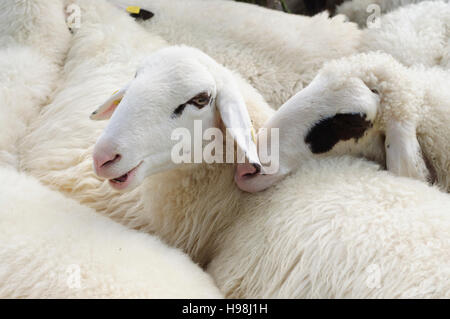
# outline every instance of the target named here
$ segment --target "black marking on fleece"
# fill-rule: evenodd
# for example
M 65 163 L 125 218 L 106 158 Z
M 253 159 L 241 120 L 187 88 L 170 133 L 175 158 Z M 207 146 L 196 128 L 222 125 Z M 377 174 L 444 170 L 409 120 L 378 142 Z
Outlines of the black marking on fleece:
M 144 9 L 140 9 L 140 10 L 138 14 L 135 14 L 133 13 L 129 15 L 137 19 L 141 19 L 145 21 L 153 17 L 154 15 L 155 14 L 149 11 Z
M 357 140 L 364 135 L 365 131 L 372 126 L 371 122 L 366 120 L 366 115 L 359 113 L 346 113 L 344 114 L 336 114 L 335 116 L 326 118 L 319 121 L 310 129 L 305 138 L 305 141 L 309 146 L 313 154 L 318 154 L 328 152 L 340 141 L 345 141 L 353 138 Z

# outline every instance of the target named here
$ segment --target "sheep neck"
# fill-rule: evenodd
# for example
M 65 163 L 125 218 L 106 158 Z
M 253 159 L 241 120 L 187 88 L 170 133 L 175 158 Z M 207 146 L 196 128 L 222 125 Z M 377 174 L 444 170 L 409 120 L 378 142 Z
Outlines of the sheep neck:
M 149 178 L 144 186 L 147 194 L 144 210 L 151 212 L 150 221 L 144 230 L 154 233 L 160 236 L 168 243 L 185 251 L 196 262 L 203 266 L 208 264 L 217 246 L 218 235 L 226 229 L 239 214 L 240 208 L 240 198 L 242 193 L 234 184 L 234 165 L 228 164 L 192 164 L 187 167 L 160 174 Z

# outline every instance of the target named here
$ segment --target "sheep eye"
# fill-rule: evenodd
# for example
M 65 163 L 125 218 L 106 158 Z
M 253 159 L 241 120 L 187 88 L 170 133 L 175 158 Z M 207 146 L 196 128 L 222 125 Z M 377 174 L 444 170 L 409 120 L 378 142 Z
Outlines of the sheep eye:
M 375 94 L 379 95 L 379 94 L 378 90 L 374 89 L 371 89 L 371 91 Z
M 173 112 L 171 116 L 173 118 L 175 118 L 181 115 L 185 108 L 188 104 L 192 104 L 196 106 L 197 108 L 201 109 L 205 106 L 209 104 L 211 98 L 208 93 L 204 92 L 199 94 L 187 102 L 178 106 Z
M 188 103 L 193 104 L 199 108 L 202 108 L 208 104 L 209 104 L 210 100 L 210 97 L 208 93 L 204 92 L 202 92 L 190 100 Z

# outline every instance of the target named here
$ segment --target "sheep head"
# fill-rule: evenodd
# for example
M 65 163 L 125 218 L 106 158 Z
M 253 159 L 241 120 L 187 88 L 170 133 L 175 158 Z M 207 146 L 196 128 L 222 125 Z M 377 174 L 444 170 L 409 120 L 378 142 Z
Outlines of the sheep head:
M 300 166 L 303 161 L 318 156 L 325 156 L 331 154 L 359 154 L 363 152 L 369 156 L 379 157 L 379 149 L 382 142 L 381 138 L 372 138 L 368 144 L 367 135 L 376 134 L 372 126 L 376 116 L 379 105 L 379 95 L 375 93 L 360 79 L 356 77 L 342 79 L 320 73 L 310 84 L 287 101 L 268 121 L 263 127 L 270 130 L 276 127 L 279 131 L 279 171 L 274 174 L 266 174 L 256 173 L 252 167 L 246 164 L 238 164 L 235 176 L 236 183 L 243 191 L 254 192 L 261 191 L 269 187 Z M 377 143 L 372 143 L 375 139 Z
M 251 166 L 244 164 L 237 166 L 235 180 L 241 189 L 252 192 L 260 191 L 272 185 L 301 164 L 306 159 L 322 156 L 337 155 L 351 155 L 375 161 L 397 175 L 414 178 L 424 181 L 432 181 L 417 138 L 416 130 L 424 92 L 419 83 L 413 80 L 409 70 L 387 54 L 378 53 L 356 55 L 331 62 L 325 65 L 309 86 L 298 93 L 286 102 L 264 126 L 269 129 L 279 128 L 279 173 L 265 175 L 254 171 Z
M 260 167 L 255 144 L 251 137 L 251 122 L 244 101 L 235 83 L 232 73 L 199 50 L 182 46 L 163 48 L 149 56 L 138 69 L 134 79 L 110 98 L 91 115 L 91 119 L 97 120 L 110 119 L 106 128 L 94 147 L 93 160 L 96 174 L 109 180 L 112 187 L 119 190 L 130 189 L 141 183 L 145 177 L 162 171 L 171 169 L 181 163 L 173 160 L 174 148 L 179 143 L 173 133 L 183 129 L 194 138 L 200 120 L 202 130 L 221 127 L 232 128 L 230 132 L 232 137 L 253 167 Z

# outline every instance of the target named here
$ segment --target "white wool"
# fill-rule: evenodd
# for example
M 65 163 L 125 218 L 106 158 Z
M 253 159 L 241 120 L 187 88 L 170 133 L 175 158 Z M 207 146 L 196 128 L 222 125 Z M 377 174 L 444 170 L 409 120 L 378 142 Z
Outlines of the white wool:
M 127 228 L 99 215 L 95 211 L 44 187 L 33 178 L 18 173 L 11 169 L 0 168 L 0 178 L 9 182 L 0 184 L 0 298 L 221 298 L 221 294 L 214 284 L 212 279 L 179 250 L 170 248 L 154 237 Z
M 246 195 L 240 198 L 240 211 L 231 226 L 219 234 L 214 256 L 207 269 L 226 296 L 270 298 L 449 298 L 450 291 L 450 196 L 417 181 L 392 176 L 375 165 L 362 160 L 348 157 L 311 160 L 304 159 L 297 170 L 273 187 L 261 193 Z M 286 148 L 296 148 L 293 144 L 288 143 L 280 147 L 280 153 Z
M 437 66 L 446 69 L 450 69 L 450 35 L 449 31 L 450 25 L 450 3 L 439 1 L 428 1 L 400 8 L 381 17 L 379 28 L 369 28 L 364 30 L 361 40 L 361 52 L 380 51 L 388 53 L 399 61 L 407 66 L 422 65 L 428 67 L 432 67 Z
M 329 17 L 327 12 L 311 17 L 288 14 L 254 5 L 232 1 L 208 0 L 108 0 L 112 3 L 124 8 L 131 5 L 137 5 L 154 13 L 154 17 L 140 24 L 150 33 L 159 35 L 171 44 L 183 44 L 198 48 L 231 70 L 238 71 L 244 79 L 261 93 L 271 107 L 277 108 L 296 92 L 309 83 L 325 61 L 349 55 L 357 51 L 361 33 L 353 23 L 344 23 L 343 16 Z
M 356 297 L 449 297 L 449 196 L 419 182 L 395 177 L 386 172 L 380 172 L 378 166 L 359 160 L 345 158 L 306 163 L 299 171 L 264 193 L 249 195 L 238 190 L 234 183 L 234 165 L 195 165 L 165 172 L 149 177 L 138 187 L 129 193 L 118 193 L 93 174 L 91 157 L 93 146 L 105 124 L 88 120 L 89 114 L 106 100 L 112 92 L 126 84 L 132 77 L 142 57 L 165 45 L 121 12 L 110 8 L 100 1 L 94 3 L 82 2 L 84 22 L 75 35 L 72 49 L 69 53 L 61 89 L 52 102 L 32 125 L 22 145 L 22 167 L 46 184 L 126 225 L 159 235 L 165 242 L 182 249 L 207 269 L 227 297 Z M 256 128 L 261 127 L 272 112 L 257 93 L 243 84 L 240 89 Z
M 64 9 L 62 1 L 9 1 L 0 2 L 0 71 L 2 75 L 0 79 L 0 125 L 2 132 L 0 139 L 0 163 L 19 167 L 18 146 L 21 137 L 26 133 L 27 125 L 39 113 L 40 109 L 49 99 L 56 87 L 60 69 L 71 38 L 70 33 L 66 26 Z
M 52 1 L 40 0 L 24 0 L 20 1 L 12 0 L 3 0 L 0 4 L 0 47 L 5 47 L 12 43 L 17 43 L 29 46 L 34 48 L 42 54 L 56 60 L 52 61 L 57 64 L 61 64 L 65 56 L 71 36 L 66 23 L 65 3 L 69 0 L 56 0 Z
M 0 126 L 2 130 L 0 137 L 0 163 L 19 167 L 18 148 L 18 144 L 21 138 L 26 132 L 28 123 L 38 115 L 40 108 L 48 99 L 55 86 L 55 81 L 57 77 L 58 68 L 48 59 L 29 47 L 21 45 L 11 45 L 0 50 L 0 71 L 2 75 L 0 79 Z
M 360 27 L 364 28 L 368 26 L 368 23 L 374 22 L 374 17 L 379 18 L 379 15 L 390 12 L 400 7 L 418 3 L 426 1 L 424 0 L 354 0 L 350 1 L 347 1 L 338 6 L 336 12 L 339 14 L 343 14 L 347 16 L 349 20 L 357 23 Z M 448 0 L 437 0 L 443 2 L 448 2 Z

